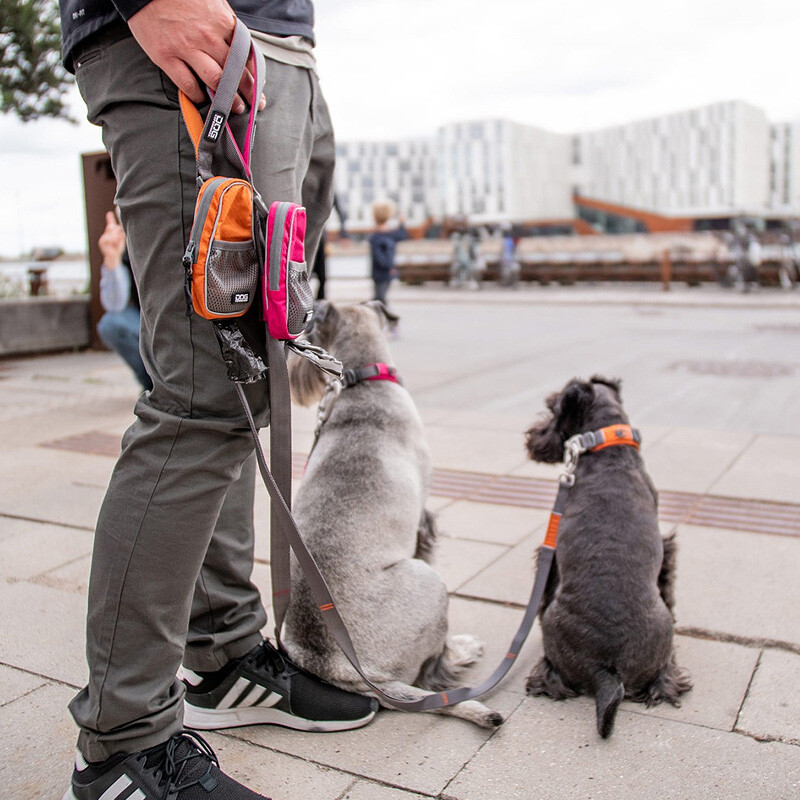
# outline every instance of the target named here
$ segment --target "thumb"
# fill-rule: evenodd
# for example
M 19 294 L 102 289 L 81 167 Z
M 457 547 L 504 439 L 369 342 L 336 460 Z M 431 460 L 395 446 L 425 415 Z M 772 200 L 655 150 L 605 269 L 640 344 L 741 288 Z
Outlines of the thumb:
M 107 211 L 105 217 L 105 223 L 107 229 L 115 227 L 117 225 L 117 221 L 115 215 L 113 211 Z

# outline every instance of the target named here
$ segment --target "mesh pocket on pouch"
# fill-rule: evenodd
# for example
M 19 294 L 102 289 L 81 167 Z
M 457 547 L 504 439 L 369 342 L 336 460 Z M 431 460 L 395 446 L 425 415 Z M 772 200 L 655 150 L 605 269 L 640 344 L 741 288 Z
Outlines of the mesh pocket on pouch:
M 253 241 L 237 242 L 214 240 L 211 245 L 206 267 L 206 303 L 209 310 L 218 314 L 223 314 L 246 310 L 253 299 L 258 277 L 258 262 Z
M 307 264 L 289 261 L 289 267 L 287 289 L 288 294 L 287 301 L 287 328 L 290 334 L 297 336 L 305 330 L 312 312 L 314 300 L 309 279 Z

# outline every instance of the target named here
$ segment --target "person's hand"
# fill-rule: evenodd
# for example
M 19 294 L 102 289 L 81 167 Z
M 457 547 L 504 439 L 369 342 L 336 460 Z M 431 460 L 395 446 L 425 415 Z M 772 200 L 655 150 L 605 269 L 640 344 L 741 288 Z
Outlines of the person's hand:
M 110 269 L 114 269 L 120 265 L 122 260 L 122 255 L 126 245 L 126 238 L 122 227 L 115 216 L 114 212 L 110 211 L 106 213 L 106 226 L 98 241 L 99 248 L 103 257 L 103 262 L 106 267 Z
M 197 105 L 208 99 L 197 78 L 214 92 L 217 88 L 229 50 L 236 24 L 236 16 L 226 0 L 151 0 L 127 21 L 131 32 L 151 60 Z M 242 97 L 251 97 L 253 89 L 253 75 L 246 69 L 239 88 Z M 233 102 L 233 113 L 243 113 L 246 104 L 238 95 Z M 259 102 L 259 110 L 266 106 L 263 94 Z

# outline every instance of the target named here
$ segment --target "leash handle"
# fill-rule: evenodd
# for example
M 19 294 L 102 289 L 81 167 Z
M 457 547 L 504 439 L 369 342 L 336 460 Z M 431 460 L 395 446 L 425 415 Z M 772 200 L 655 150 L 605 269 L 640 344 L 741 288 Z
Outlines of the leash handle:
M 433 710 L 482 696 L 494 688 L 507 673 L 521 649 L 532 627 L 543 596 L 555 552 L 556 532 L 548 537 L 553 546 L 545 542 L 539 550 L 536 575 L 528 604 L 520 625 L 505 656 L 490 677 L 476 687 L 459 687 L 442 692 L 431 693 L 416 700 L 407 700 L 387 694 L 372 682 L 363 670 L 346 626 L 337 608 L 329 588 L 312 554 L 305 543 L 290 510 L 291 493 L 280 489 L 266 461 L 250 407 L 241 384 L 235 383 L 254 441 L 256 455 L 262 479 L 272 499 L 271 561 L 276 638 L 280 644 L 280 632 L 289 601 L 290 583 L 289 548 L 293 549 L 327 627 L 349 661 L 368 686 L 389 706 L 400 710 L 413 711 Z M 275 402 L 280 402 L 276 394 L 285 386 L 288 393 L 288 374 L 281 344 L 268 336 L 268 347 L 271 412 L 271 426 L 277 426 Z M 560 516 L 570 487 L 562 485 L 557 501 Z M 271 454 L 274 461 L 277 452 L 272 448 Z M 281 375 L 277 373 L 286 373 L 286 383 Z M 273 399 L 273 383 L 277 388 Z M 275 447 L 275 441 L 271 438 L 271 448 Z M 275 342 L 277 349 L 270 343 Z
M 214 154 L 221 148 L 226 158 L 231 161 L 249 177 L 251 176 L 250 161 L 258 103 L 265 84 L 265 71 L 264 64 L 245 24 L 237 18 L 233 39 L 216 92 L 208 90 L 213 100 L 204 121 L 195 105 L 183 92 L 179 91 L 179 101 L 185 124 L 194 145 L 199 175 L 204 181 L 212 176 L 212 163 Z M 243 74 L 249 63 L 253 77 L 253 88 L 247 122 L 241 148 L 237 142 L 229 122 L 232 106 Z

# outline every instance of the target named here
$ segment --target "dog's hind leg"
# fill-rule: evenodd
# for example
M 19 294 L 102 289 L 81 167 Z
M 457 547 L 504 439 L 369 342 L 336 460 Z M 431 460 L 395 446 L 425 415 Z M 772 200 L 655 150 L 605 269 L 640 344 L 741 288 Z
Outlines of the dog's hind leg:
M 676 707 L 680 707 L 680 695 L 690 690 L 693 686 L 689 672 L 678 666 L 673 653 L 667 663 L 659 672 L 655 679 L 643 690 L 631 699 L 637 702 L 643 702 L 649 707 L 665 701 Z
M 677 548 L 676 533 L 674 532 L 663 538 L 663 555 L 662 562 L 658 578 L 659 591 L 664 602 L 674 619 L 674 615 L 673 611 L 675 599 L 674 592 L 674 580 L 677 557 Z
M 428 659 L 421 668 L 415 684 L 427 690 L 436 692 L 444 691 L 457 685 L 458 676 L 463 670 L 476 662 L 483 653 L 483 645 L 476 637 L 466 634 L 449 636 L 441 653 Z
M 561 700 L 578 696 L 578 692 L 567 685 L 552 663 L 544 656 L 533 668 L 526 681 L 526 691 L 528 695 L 535 696 L 545 695 L 557 700 Z
M 437 541 L 437 532 L 434 515 L 426 509 L 423 509 L 417 532 L 417 543 L 414 558 L 420 559 L 430 564 L 433 558 L 433 554 Z
M 436 713 L 461 718 L 474 723 L 482 727 L 492 729 L 501 725 L 505 719 L 500 713 L 493 711 L 478 701 L 474 700 L 468 700 L 457 704 L 437 709 L 430 709 L 431 713 Z M 378 684 L 379 688 L 386 693 L 394 697 L 411 700 L 419 699 L 429 694 L 428 690 L 395 681 Z
M 595 680 L 596 719 L 598 732 L 602 738 L 607 738 L 612 732 L 618 707 L 625 694 L 623 683 L 619 676 L 613 671 L 602 669 L 597 674 Z

